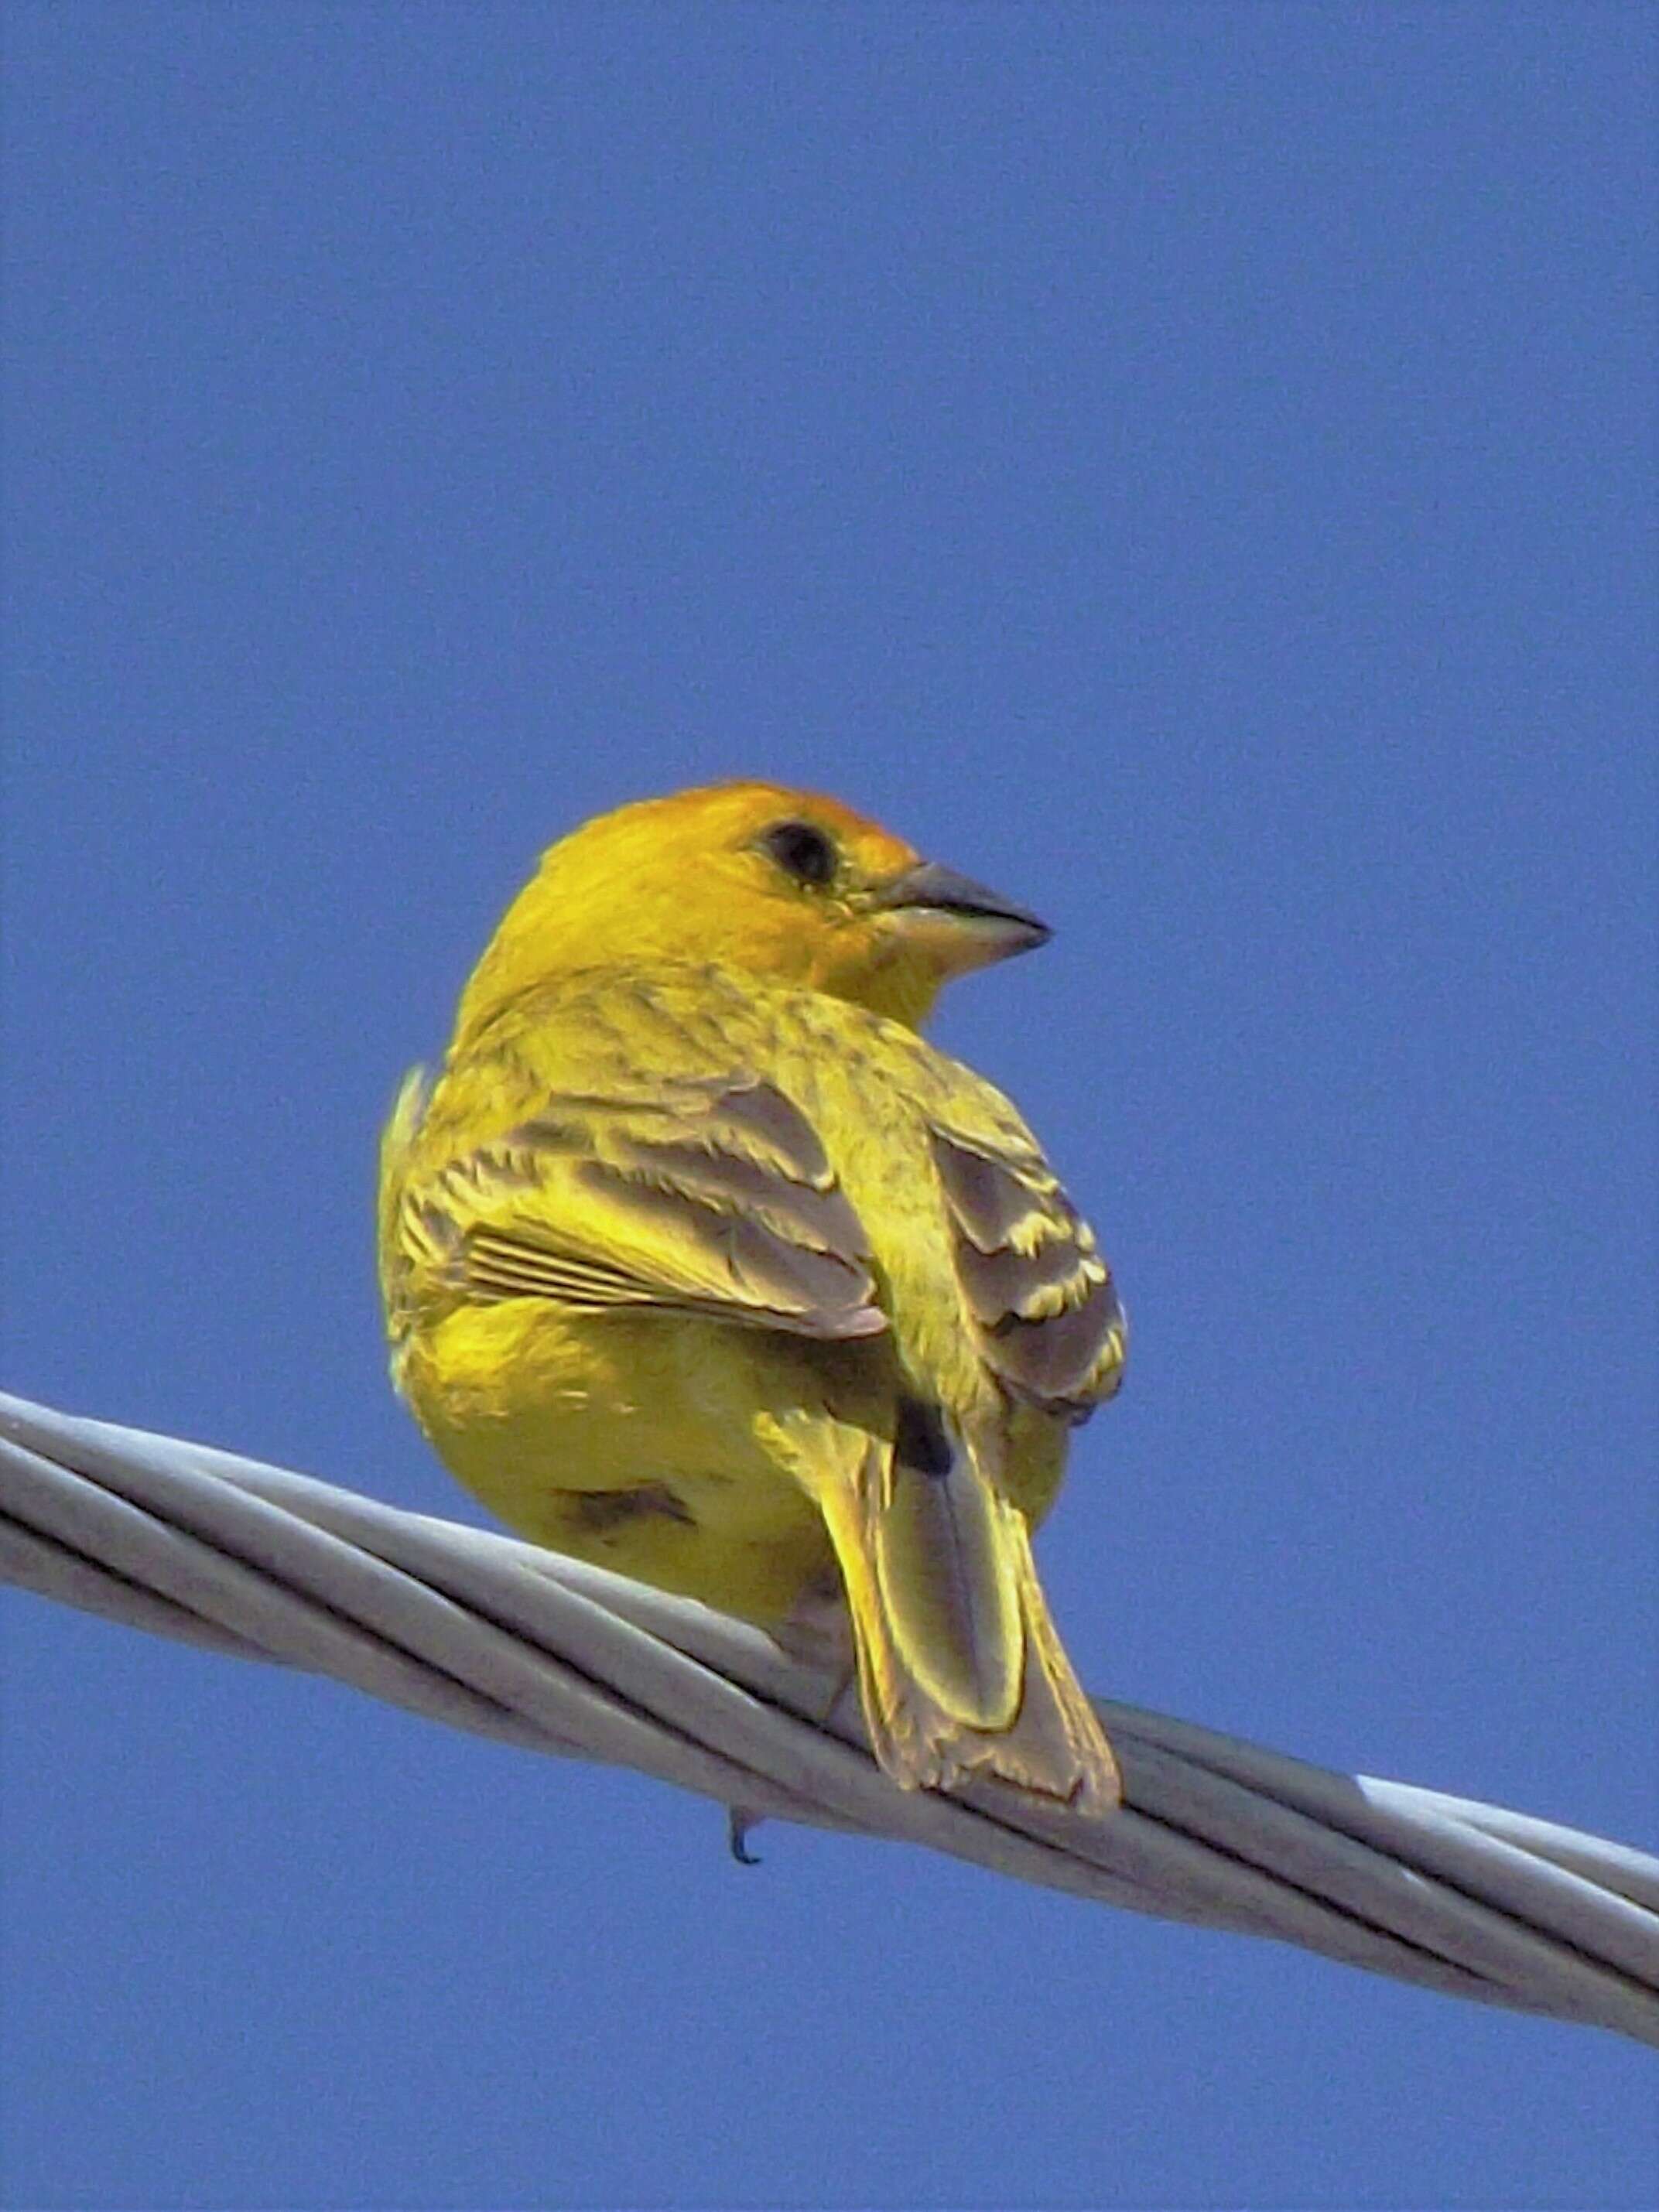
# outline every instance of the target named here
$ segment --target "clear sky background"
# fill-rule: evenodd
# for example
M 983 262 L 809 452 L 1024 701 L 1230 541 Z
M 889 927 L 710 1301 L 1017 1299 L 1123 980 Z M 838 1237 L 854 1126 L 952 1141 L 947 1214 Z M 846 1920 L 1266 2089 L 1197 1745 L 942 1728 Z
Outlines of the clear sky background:
M 441 1048 L 459 983 L 543 843 L 622 799 L 738 772 L 830 787 L 1050 917 L 1053 946 L 961 988 L 936 1033 L 1020 1099 L 1116 1261 L 1137 1330 L 1125 1395 L 1085 1432 L 1041 1558 L 1066 1638 L 1091 1685 L 1328 1762 L 1487 1797 L 1649 1846 L 1659 1842 L 1656 1666 L 1654 24 L 1641 7 L 15 5 L 7 11 L 4 1384 L 72 1408 L 226 1443 L 422 1509 L 472 1517 L 386 1388 L 368 1237 L 376 1127 L 403 1067 Z M 1654 2060 L 1607 2035 L 1464 2007 L 1266 1945 L 1112 1915 L 896 1847 L 774 1828 L 757 1873 L 731 1864 L 716 1809 L 641 1780 L 465 1741 L 323 1683 L 192 1654 L 13 1595 L 4 1614 L 3 2189 L 11 2207 L 672 2205 L 1645 2205 L 1659 2193 Z

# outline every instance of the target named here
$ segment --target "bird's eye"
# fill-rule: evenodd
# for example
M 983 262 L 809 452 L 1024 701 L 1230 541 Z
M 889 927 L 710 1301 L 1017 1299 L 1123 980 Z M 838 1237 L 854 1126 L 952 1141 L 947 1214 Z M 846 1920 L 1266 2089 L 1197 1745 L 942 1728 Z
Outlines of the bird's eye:
M 764 832 L 759 841 L 761 847 L 784 872 L 798 882 L 818 888 L 830 884 L 836 872 L 837 856 L 834 844 L 825 833 L 807 821 L 789 820 L 777 823 Z

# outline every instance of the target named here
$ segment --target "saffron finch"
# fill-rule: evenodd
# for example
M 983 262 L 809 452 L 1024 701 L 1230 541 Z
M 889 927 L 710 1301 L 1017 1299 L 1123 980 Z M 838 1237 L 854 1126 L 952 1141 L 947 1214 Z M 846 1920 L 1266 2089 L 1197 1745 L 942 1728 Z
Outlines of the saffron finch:
M 453 1041 L 435 1081 L 408 1078 L 383 1139 L 379 1210 L 381 1278 L 396 1382 L 447 1467 L 493 1511 L 527 1538 L 763 1625 L 785 1637 L 830 1615 L 849 1626 L 873 1751 L 898 1784 L 947 1790 L 980 1776 L 1100 1814 L 1120 1797 L 1117 1765 L 1051 1622 L 1030 1543 L 1060 1484 L 1070 1429 L 1119 1385 L 1127 1332 L 1108 1267 L 1015 1108 L 917 1033 L 945 981 L 1046 940 L 1039 921 L 828 797 L 744 781 L 623 806 L 554 844 L 505 916 L 463 993 Z

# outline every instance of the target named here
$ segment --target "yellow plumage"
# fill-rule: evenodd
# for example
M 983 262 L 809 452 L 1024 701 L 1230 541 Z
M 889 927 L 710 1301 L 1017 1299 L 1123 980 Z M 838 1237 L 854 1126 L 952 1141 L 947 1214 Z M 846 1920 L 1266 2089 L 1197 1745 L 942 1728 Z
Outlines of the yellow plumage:
M 395 1378 L 442 1458 L 495 1514 L 532 1539 L 787 1632 L 848 1617 L 874 1748 L 901 1784 L 947 1787 L 977 1773 L 1100 1810 L 1119 1794 L 1115 1761 L 1051 1626 L 1028 1539 L 1060 1484 L 1068 1426 L 1117 1386 L 1125 1328 L 1106 1266 L 1013 1107 L 988 1084 L 925 1043 L 915 1029 L 947 976 L 1042 940 L 1042 925 L 828 799 L 743 783 L 626 807 L 555 845 L 502 923 L 464 994 L 453 1042 L 434 1086 L 407 1082 L 382 1144 L 380 1255 Z

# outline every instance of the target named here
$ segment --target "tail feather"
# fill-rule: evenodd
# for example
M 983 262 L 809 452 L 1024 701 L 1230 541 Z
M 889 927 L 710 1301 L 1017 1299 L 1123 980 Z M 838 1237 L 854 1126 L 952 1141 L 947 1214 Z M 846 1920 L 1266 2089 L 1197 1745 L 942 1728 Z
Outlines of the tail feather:
M 919 1692 L 942 1711 L 981 1731 L 1000 1735 L 1012 1726 L 1021 1704 L 1022 1605 L 1000 1505 L 965 1453 L 956 1449 L 940 1468 L 921 1468 L 878 1444 L 860 1472 L 861 1518 L 884 1623 Z
M 819 1419 L 789 1437 L 791 1462 L 823 1514 L 841 1567 L 852 1620 L 866 1723 L 879 1763 L 902 1786 L 946 1790 L 985 1775 L 1099 1814 L 1121 1798 L 1120 1771 L 1097 1719 L 1064 1652 L 1037 1578 L 1025 1516 L 994 1488 L 963 1445 L 953 1439 L 947 1463 L 927 1471 L 878 1437 Z

